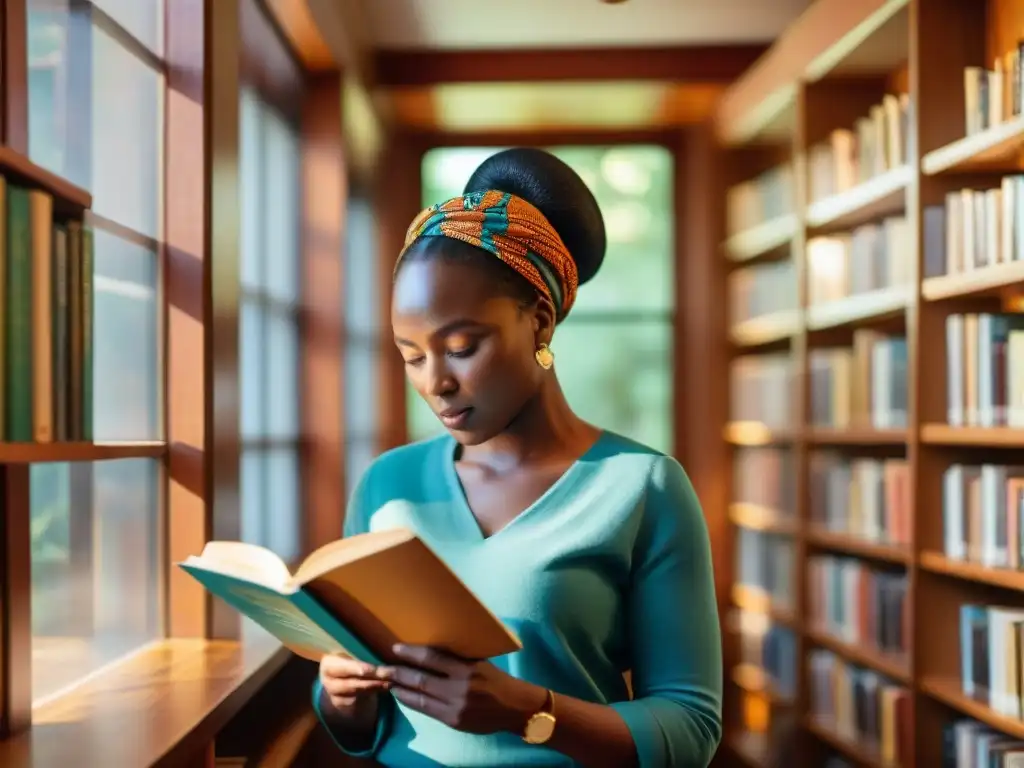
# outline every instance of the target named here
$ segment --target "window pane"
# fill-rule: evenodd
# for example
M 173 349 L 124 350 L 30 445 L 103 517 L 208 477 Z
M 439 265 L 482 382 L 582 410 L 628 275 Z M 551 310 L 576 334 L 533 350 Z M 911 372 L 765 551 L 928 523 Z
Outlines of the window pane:
M 345 434 L 347 439 L 368 439 L 374 436 L 377 419 L 377 395 L 376 386 L 377 356 L 373 339 L 351 334 L 346 341 L 344 373 L 344 406 L 346 418 Z
M 93 4 L 103 11 L 147 48 L 159 56 L 163 51 L 163 26 L 164 4 L 163 0 L 92 0 Z
M 264 194 L 263 163 L 263 154 L 261 138 L 261 104 L 257 96 L 251 89 L 242 88 L 240 94 L 240 119 L 239 178 L 241 210 L 240 284 L 245 291 L 257 292 L 262 284 L 261 275 L 264 242 L 261 227 L 261 211 Z
M 94 230 L 95 254 L 94 402 L 96 440 L 134 440 L 159 439 L 163 433 L 160 409 L 160 369 L 159 310 L 156 254 L 146 247 L 129 242 L 98 228 Z
M 272 307 L 266 313 L 266 335 L 267 365 L 266 373 L 268 418 L 266 435 L 272 438 L 286 438 L 297 437 L 300 431 L 299 418 L 299 336 L 296 317 L 292 311 Z
M 241 478 L 242 541 L 268 547 L 288 562 L 301 555 L 300 501 L 300 468 L 297 447 L 267 449 L 259 448 L 243 449 L 240 468 Z
M 99 214 L 149 237 L 160 238 L 160 217 L 163 79 L 160 75 L 94 25 L 92 38 L 93 134 L 92 174 L 93 209 Z
M 423 206 L 425 207 L 461 194 L 471 174 L 481 162 L 502 148 L 466 147 L 432 149 L 425 154 L 422 162 Z
M 667 149 L 647 146 L 595 147 L 553 148 L 553 152 L 577 170 L 596 197 L 604 217 L 608 243 L 605 259 L 597 276 L 580 290 L 574 312 L 601 311 L 666 310 L 674 307 L 673 182 L 673 165 L 671 153 Z
M 346 334 L 344 345 L 344 421 L 346 476 L 350 487 L 355 483 L 373 458 L 379 419 L 377 399 L 378 350 L 376 346 L 381 333 L 378 311 L 378 265 L 374 257 L 374 227 L 373 214 L 367 198 L 353 191 L 348 203 L 344 268 L 344 300 L 341 308 Z
M 295 304 L 299 298 L 299 260 L 301 213 L 301 164 L 299 138 L 272 108 L 267 107 L 264 111 L 263 132 L 263 160 L 265 172 L 262 190 L 267 199 L 262 221 L 264 228 L 264 292 L 279 302 Z
M 89 464 L 41 464 L 31 467 L 31 536 L 33 655 L 33 694 L 36 699 L 47 696 L 161 635 L 159 615 L 160 571 L 158 525 L 158 464 L 151 459 L 132 459 Z
M 88 157 L 69 152 L 68 125 L 88 119 L 89 92 L 72 91 L 69 82 L 76 74 L 89 78 L 88 43 L 91 27 L 87 13 L 78 11 L 73 14 L 69 11 L 70 0 L 27 0 L 27 42 L 29 129 L 29 155 L 34 162 L 83 186 L 88 186 Z
M 240 422 L 241 435 L 243 439 L 259 437 L 264 434 L 266 417 L 265 398 L 265 360 L 264 311 L 258 300 L 243 295 L 240 305 L 240 335 L 239 342 L 241 405 Z
M 267 542 L 266 527 L 264 523 L 264 512 L 267 507 L 266 495 L 264 491 L 265 465 L 263 452 L 259 449 L 243 448 L 240 460 L 240 496 L 241 518 L 241 540 L 245 542 L 265 546 Z
M 268 532 L 267 546 L 287 562 L 293 561 L 301 555 L 300 530 L 301 501 L 298 452 L 297 448 L 276 448 L 268 452 L 265 465 L 268 485 L 266 512 L 266 524 Z
M 551 347 L 556 356 L 555 368 L 569 403 L 580 417 L 599 426 L 619 433 L 659 450 L 671 453 L 673 436 L 672 371 L 672 325 L 667 322 L 574 322 L 571 315 L 556 331 Z

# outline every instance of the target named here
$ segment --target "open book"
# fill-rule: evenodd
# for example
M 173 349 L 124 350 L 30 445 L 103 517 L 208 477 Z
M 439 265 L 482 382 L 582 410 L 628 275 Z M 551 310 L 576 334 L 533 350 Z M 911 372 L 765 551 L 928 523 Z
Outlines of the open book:
M 521 649 L 520 641 L 412 531 L 403 528 L 350 536 L 323 546 L 310 555 L 292 575 L 280 557 L 259 546 L 237 542 L 210 541 L 199 556 L 193 556 L 178 564 L 212 593 L 268 630 L 296 654 L 317 662 L 324 654 L 342 652 L 372 664 L 394 661 L 391 646 L 396 643 L 428 645 L 467 659 L 487 659 Z

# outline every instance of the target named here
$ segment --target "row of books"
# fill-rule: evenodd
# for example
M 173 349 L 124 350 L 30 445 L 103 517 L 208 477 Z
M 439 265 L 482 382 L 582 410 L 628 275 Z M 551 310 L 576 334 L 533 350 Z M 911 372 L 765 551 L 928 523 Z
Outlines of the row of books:
M 810 149 L 808 164 L 810 198 L 815 201 L 846 191 L 887 171 L 907 165 L 909 154 L 908 140 L 909 134 L 910 97 L 908 93 L 886 94 L 881 102 L 872 106 L 867 114 L 857 119 L 852 128 L 837 128 L 830 133 L 828 140 L 817 144 Z
M 944 553 L 950 558 L 978 563 L 987 567 L 1021 569 L 1024 564 L 1024 528 L 1024 467 L 989 464 L 973 465 L 953 464 L 946 469 L 943 475 L 942 509 Z
M 773 429 L 785 429 L 791 426 L 797 413 L 795 381 L 792 358 L 786 353 L 779 354 L 751 355 L 735 358 L 731 364 L 730 373 L 730 419 L 734 421 L 758 421 Z
M 959 718 L 943 725 L 942 768 L 1021 768 L 1024 764 L 1024 741 L 1009 736 L 971 718 Z
M 910 544 L 913 522 L 910 501 L 911 486 L 909 464 L 905 459 L 880 459 L 863 458 L 851 459 L 836 452 L 814 452 L 809 459 L 810 518 L 813 526 L 825 531 L 853 536 L 868 541 L 900 546 Z
M 833 428 L 866 427 L 880 429 L 905 427 L 907 423 L 908 393 L 907 380 L 907 345 L 905 337 L 887 336 L 873 330 L 861 328 L 854 331 L 852 347 L 820 348 L 811 350 L 809 357 L 811 422 L 814 426 Z
M 993 710 L 1008 717 L 1020 719 L 1024 713 L 1022 674 L 1024 667 L 1024 610 L 1018 608 L 976 604 L 963 604 L 960 609 L 959 620 L 961 679 L 964 694 L 985 704 Z
M 996 313 L 947 315 L 945 327 L 946 341 L 947 420 L 953 426 L 1024 426 L 1024 314 Z
M 909 286 L 913 278 L 909 226 L 905 216 L 892 216 L 879 222 L 862 225 L 848 232 L 810 238 L 806 246 L 808 295 L 808 305 L 816 306 L 847 297 L 894 286 Z
M 828 555 L 816 555 L 809 558 L 807 566 L 808 607 L 811 623 L 821 631 L 844 642 L 854 645 L 871 647 L 882 653 L 901 659 L 907 650 L 907 625 L 910 607 L 907 598 L 907 576 L 905 570 L 883 569 L 856 558 Z
M 766 221 L 792 213 L 794 193 L 792 166 L 786 163 L 767 170 L 754 178 L 735 185 L 728 190 L 726 198 L 728 231 L 732 234 L 754 227 Z
M 736 531 L 736 582 L 742 586 L 754 589 L 770 597 L 773 606 L 780 609 L 794 609 L 793 599 L 795 590 L 794 567 L 794 544 L 791 537 L 780 534 L 738 527 Z
M 749 266 L 732 272 L 729 276 L 729 291 L 730 323 L 735 324 L 774 313 L 794 310 L 798 308 L 797 282 L 793 260 L 785 260 Z
M 733 458 L 733 502 L 755 505 L 771 511 L 781 518 L 791 517 L 796 507 L 796 479 L 793 453 L 789 450 L 769 447 L 736 448 Z
M 1024 103 L 1024 40 L 1020 40 L 1017 45 L 994 60 L 992 67 L 970 66 L 964 68 L 964 86 L 965 132 L 969 136 L 1005 122 L 1021 114 Z
M 55 219 L 53 197 L 42 190 L 27 189 L 0 176 L 0 294 L 5 305 L 2 320 L 0 362 L 0 440 L 12 442 L 44 442 L 92 439 L 93 406 L 92 402 L 94 299 L 93 280 L 94 254 L 92 229 L 80 221 Z
M 784 698 L 796 697 L 797 677 L 797 636 L 791 628 L 772 622 L 766 614 L 752 611 L 735 611 L 733 617 L 733 625 L 737 635 L 740 663 L 750 665 L 762 671 L 775 693 Z
M 914 752 L 911 712 L 911 696 L 908 690 L 876 672 L 849 663 L 826 649 L 815 649 L 809 654 L 808 667 L 811 715 L 843 739 L 879 755 L 881 765 L 908 765 Z
M 1024 427 L 1024 313 L 970 313 L 949 315 L 946 319 L 946 422 L 952 426 Z M 879 429 L 901 428 L 907 425 L 907 343 L 903 336 L 888 336 L 872 329 L 856 329 L 851 347 L 815 348 L 809 353 L 810 421 L 813 426 L 832 428 L 870 427 Z M 737 358 L 731 372 L 731 419 L 761 421 L 779 430 L 791 426 L 797 412 L 794 364 L 789 354 L 775 354 Z
M 947 193 L 943 205 L 929 205 L 924 212 L 924 278 L 967 273 L 977 269 L 1024 259 L 1024 175 L 1005 175 L 998 186 L 983 189 L 965 188 Z

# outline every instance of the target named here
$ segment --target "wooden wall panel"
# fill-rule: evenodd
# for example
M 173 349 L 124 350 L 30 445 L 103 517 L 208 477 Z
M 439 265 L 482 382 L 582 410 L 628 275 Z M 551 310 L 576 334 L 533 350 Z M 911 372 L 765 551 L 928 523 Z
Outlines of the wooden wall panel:
M 242 46 L 239 3 L 249 0 L 207 0 L 207 129 L 206 183 L 209 194 L 205 214 L 207 227 L 205 247 L 210 258 L 204 259 L 207 309 L 206 343 L 210 362 L 205 374 L 206 459 L 208 514 L 212 514 L 211 533 L 214 539 L 239 539 L 241 535 L 240 488 L 240 465 L 239 320 L 239 277 L 241 216 L 239 194 L 239 89 Z M 220 638 L 237 638 L 241 625 L 239 614 L 222 602 L 213 601 L 211 634 Z
M 3 86 L 0 114 L 2 118 L 2 130 L 1 143 L 23 154 L 28 154 L 28 101 L 26 0 L 4 0 L 0 5 L 0 75 Z
M 0 740 L 30 727 L 32 698 L 31 565 L 30 557 L 31 545 L 29 510 L 29 467 L 25 464 L 8 464 L 0 468 L 0 589 Z
M 168 67 L 166 162 L 166 279 L 168 298 L 167 430 L 169 446 L 169 561 L 197 553 L 210 538 L 240 538 L 239 484 L 238 285 L 240 211 L 238 197 L 238 91 L 240 59 L 240 21 L 238 0 L 167 0 L 167 45 Z M 169 634 L 180 637 L 212 636 L 236 637 L 241 624 L 235 612 L 212 600 L 200 586 L 173 568 L 169 576 Z
M 206 371 L 210 364 L 206 340 L 208 305 L 204 298 L 207 284 L 206 207 L 206 63 L 204 58 L 205 0 L 166 0 L 166 49 L 167 65 L 165 157 L 165 219 L 164 284 L 166 288 L 165 346 L 166 352 L 166 432 L 168 444 L 168 559 L 171 564 L 199 551 L 211 532 L 206 479 Z M 209 630 L 209 600 L 203 587 L 177 568 L 171 568 L 168 577 L 168 635 L 175 637 L 205 637 Z
M 408 437 L 404 363 L 392 341 L 390 314 L 392 279 L 395 262 L 403 244 L 406 230 L 421 208 L 421 165 L 426 145 L 400 133 L 388 138 L 382 157 L 380 170 L 374 180 L 373 201 L 377 233 L 379 275 L 378 282 L 381 331 L 378 343 L 378 377 L 379 387 L 377 423 L 379 439 L 378 450 L 382 451 L 404 444 Z
M 342 133 L 342 83 L 338 74 L 320 74 L 309 81 L 303 114 L 303 353 L 302 390 L 304 447 L 303 480 L 306 521 L 305 531 L 307 551 L 340 537 L 346 492 L 343 393 L 344 332 L 342 323 L 344 290 L 342 260 L 345 204 L 347 199 L 347 172 Z
M 724 226 L 719 190 L 722 175 L 715 140 L 709 124 L 688 129 L 676 168 L 676 231 L 679 244 L 676 293 L 678 315 L 676 345 L 676 454 L 684 465 L 701 500 L 710 533 L 720 605 L 724 604 L 731 572 L 728 516 L 729 488 L 728 450 L 722 437 L 727 415 L 727 382 L 705 374 L 692 375 L 694 365 L 702 371 L 727 371 L 728 349 L 722 340 L 726 338 L 724 259 L 717 257 Z

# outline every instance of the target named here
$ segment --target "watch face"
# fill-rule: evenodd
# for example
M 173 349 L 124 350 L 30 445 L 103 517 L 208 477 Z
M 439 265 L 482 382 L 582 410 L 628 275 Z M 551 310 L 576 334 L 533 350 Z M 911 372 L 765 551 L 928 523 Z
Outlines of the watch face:
M 539 713 L 531 718 L 526 727 L 525 740 L 530 743 L 537 744 L 542 744 L 548 741 L 553 734 L 555 726 L 555 718 L 551 715 L 547 713 Z

